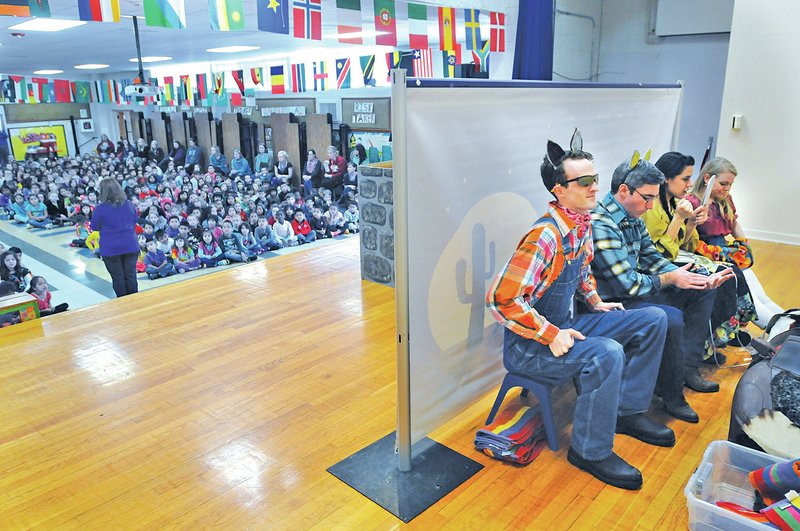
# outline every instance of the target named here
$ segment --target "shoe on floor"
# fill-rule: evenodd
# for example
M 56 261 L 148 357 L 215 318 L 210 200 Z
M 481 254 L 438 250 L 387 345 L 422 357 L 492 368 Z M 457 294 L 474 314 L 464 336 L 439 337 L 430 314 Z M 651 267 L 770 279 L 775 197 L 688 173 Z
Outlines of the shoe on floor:
M 699 416 L 682 396 L 679 400 L 671 401 L 664 400 L 664 408 L 669 415 L 677 419 L 690 423 L 699 423 Z
M 589 473 L 599 480 L 616 487 L 629 490 L 639 490 L 642 486 L 642 475 L 636 468 L 630 465 L 617 455 L 613 453 L 606 459 L 599 461 L 590 461 L 583 458 L 570 447 L 567 456 L 568 462 L 580 469 Z
M 655 422 L 647 418 L 643 412 L 637 414 L 617 417 L 616 433 L 630 436 L 648 444 L 665 447 L 673 447 L 676 441 L 674 433 L 670 428 L 661 424 Z
M 697 392 L 706 393 L 714 393 L 719 391 L 719 384 L 710 380 L 704 379 L 699 373 L 698 369 L 688 369 L 685 371 L 684 378 L 685 386 Z

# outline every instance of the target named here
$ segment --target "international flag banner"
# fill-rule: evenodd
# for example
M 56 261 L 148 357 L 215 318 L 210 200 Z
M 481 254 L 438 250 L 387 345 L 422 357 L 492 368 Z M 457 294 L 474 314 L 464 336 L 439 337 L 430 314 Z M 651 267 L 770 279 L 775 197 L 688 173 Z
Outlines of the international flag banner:
M 272 94 L 285 94 L 285 82 L 284 69 L 283 65 L 278 66 L 270 66 L 270 75 L 272 91 Z
M 375 82 L 374 77 L 375 55 L 369 55 L 365 56 L 360 56 L 360 63 L 362 71 L 364 86 L 374 86 Z
M 292 64 L 291 69 L 292 89 L 294 93 L 306 92 L 306 85 L 305 64 L 302 63 L 298 64 Z
M 490 12 L 490 51 L 495 52 L 505 52 L 505 14 L 497 12 Z
M 0 76 L 0 102 L 13 103 L 15 99 L 13 93 L 13 83 L 10 79 Z
M 0 3 L 0 15 L 12 16 L 29 17 L 31 16 L 31 9 L 28 0 L 2 0 Z
M 444 7 L 438 7 L 439 41 L 439 48 L 444 51 L 453 50 L 457 42 L 456 37 L 455 10 L 454 8 Z
M 457 45 L 456 50 L 442 51 L 443 77 L 448 78 L 456 78 L 457 66 L 462 64 L 461 57 L 461 49 L 460 45 Z
M 478 71 L 481 72 L 488 72 L 488 65 L 490 49 L 490 41 L 484 41 L 483 45 L 480 50 L 473 50 L 472 53 L 474 62 Z
M 90 82 L 86 81 L 76 81 L 72 83 L 73 93 L 74 91 L 73 98 L 75 103 L 91 103 L 91 97 Z
M 195 105 L 207 105 L 207 81 L 206 74 L 196 74 L 195 93 Z
M 60 103 L 68 103 L 72 101 L 70 87 L 70 83 L 68 80 L 64 80 L 56 79 L 54 82 L 55 102 Z
M 321 61 L 317 62 L 313 62 L 313 68 L 314 90 L 317 91 L 324 91 L 328 89 L 328 74 L 327 67 L 325 61 Z
M 413 77 L 424 78 L 429 78 L 434 77 L 433 66 L 433 60 L 432 51 L 428 48 L 420 50 L 413 50 L 412 60 L 413 72 Z
M 293 5 L 293 15 L 294 37 L 303 39 L 322 40 L 322 15 L 321 0 L 294 0 Z
M 336 0 L 337 14 L 337 31 L 339 35 L 338 39 L 340 43 L 355 44 L 363 44 L 361 20 L 361 0 Z
M 214 94 L 218 97 L 222 95 L 224 90 L 224 72 L 218 73 L 212 73 L 213 79 L 213 84 L 212 89 Z
M 337 59 L 336 64 L 337 86 L 338 89 L 345 89 L 350 88 L 351 84 L 350 77 L 350 70 L 351 62 L 350 58 L 346 58 L 342 59 Z
M 236 31 L 245 29 L 243 13 L 242 0 L 208 0 L 208 6 L 210 25 L 212 30 L 223 31 Z
M 476 50 L 481 48 L 480 17 L 480 9 L 465 9 L 464 12 L 466 36 L 466 46 L 468 50 Z
M 179 103 L 184 104 L 190 105 L 192 95 L 190 77 L 189 75 L 180 75 L 180 86 Z
M 30 10 L 30 16 L 42 18 L 47 18 L 51 17 L 51 14 L 49 5 L 48 0 L 29 0 L 28 2 Z
M 250 68 L 251 79 L 254 85 L 263 85 L 263 69 L 260 67 Z
M 132 103 L 132 98 L 125 95 L 125 88 L 133 83 L 133 80 L 128 78 L 119 80 L 120 102 L 122 104 L 128 104 Z
M 427 30 L 428 12 L 428 6 L 421 4 L 408 3 L 408 10 L 409 38 L 409 46 L 413 49 L 425 49 L 429 48 L 428 34 Z
M 288 35 L 289 33 L 289 10 L 290 0 L 257 0 L 258 30 L 263 31 Z
M 376 39 L 376 45 L 397 46 L 397 41 L 396 19 L 395 10 L 395 4 L 394 0 L 373 0 L 374 4 Z
M 231 70 L 231 74 L 239 90 L 240 94 L 244 94 L 244 78 L 242 68 L 237 70 Z
M 86 21 L 105 22 L 120 22 L 120 13 L 119 0 L 77 0 L 80 20 Z
M 173 29 L 182 29 L 186 28 L 186 18 L 184 0 L 144 0 L 145 25 Z
M 173 78 L 172 76 L 165 76 L 163 84 L 165 105 L 174 105 L 174 101 Z
M 413 68 L 413 52 L 409 51 L 393 51 L 385 54 L 387 66 L 388 70 L 397 69 L 404 69 L 410 72 Z M 387 74 L 387 79 L 390 79 L 390 71 Z
M 13 83 L 14 87 L 14 93 L 16 97 L 16 103 L 25 103 L 28 99 L 28 90 L 26 81 L 24 76 L 9 76 Z
M 46 78 L 41 78 L 33 77 L 29 86 L 29 92 L 31 103 L 47 103 L 47 86 L 50 81 Z
M 149 82 L 153 87 L 157 87 L 159 89 L 157 95 L 153 97 L 144 97 L 144 104 L 156 104 L 165 105 L 164 98 L 164 89 L 162 85 L 160 85 L 157 78 L 149 78 Z

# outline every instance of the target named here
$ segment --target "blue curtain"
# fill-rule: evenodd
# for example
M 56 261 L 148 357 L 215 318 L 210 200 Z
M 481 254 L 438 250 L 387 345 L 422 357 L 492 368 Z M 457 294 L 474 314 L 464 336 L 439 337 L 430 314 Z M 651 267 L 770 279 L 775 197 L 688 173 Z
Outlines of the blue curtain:
M 519 0 L 519 13 L 512 75 L 513 79 L 536 80 L 552 80 L 555 0 Z

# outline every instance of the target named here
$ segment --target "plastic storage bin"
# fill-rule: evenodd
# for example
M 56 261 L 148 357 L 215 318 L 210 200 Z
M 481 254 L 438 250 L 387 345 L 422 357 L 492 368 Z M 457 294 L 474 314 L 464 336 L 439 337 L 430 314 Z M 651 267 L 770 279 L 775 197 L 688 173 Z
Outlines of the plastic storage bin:
M 706 450 L 701 463 L 686 485 L 684 492 L 687 499 L 690 529 L 698 531 L 709 530 L 722 530 L 726 531 L 743 529 L 766 530 L 773 530 L 776 528 L 756 522 L 715 505 L 716 501 L 727 501 L 736 503 L 752 509 L 755 496 L 748 477 L 749 472 L 782 461 L 780 458 L 726 441 L 713 441 Z

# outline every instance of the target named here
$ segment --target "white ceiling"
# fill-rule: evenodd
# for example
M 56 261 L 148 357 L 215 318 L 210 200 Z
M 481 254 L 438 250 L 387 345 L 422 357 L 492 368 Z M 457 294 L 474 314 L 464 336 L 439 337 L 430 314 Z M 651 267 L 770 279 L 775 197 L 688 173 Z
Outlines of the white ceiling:
M 175 64 L 198 63 L 220 64 L 233 61 L 245 67 L 249 62 L 254 66 L 267 57 L 288 56 L 306 51 L 342 48 L 356 56 L 361 47 L 338 43 L 334 38 L 315 41 L 296 39 L 290 36 L 257 31 L 256 0 L 243 0 L 246 30 L 235 32 L 219 32 L 210 30 L 207 0 L 185 0 L 187 29 L 181 30 L 148 27 L 144 23 L 143 0 L 120 0 L 121 23 L 90 22 L 81 26 L 53 33 L 27 31 L 22 38 L 12 37 L 8 28 L 29 18 L 0 17 L 0 72 L 31 76 L 33 71 L 41 69 L 62 69 L 65 73 L 47 77 L 75 79 L 88 79 L 92 76 L 136 71 L 138 67 L 127 60 L 136 56 L 135 40 L 131 15 L 138 16 L 142 56 L 172 56 L 172 61 L 165 63 L 152 63 L 153 68 Z M 414 0 L 428 5 L 479 8 L 486 11 L 504 11 L 506 4 L 517 0 Z M 78 19 L 76 0 L 48 0 L 53 18 Z M 336 33 L 335 0 L 323 0 L 323 36 Z M 397 1 L 398 48 L 407 48 L 406 0 Z M 230 45 L 251 45 L 261 47 L 257 51 L 233 54 L 217 54 L 206 52 L 207 48 Z M 363 29 L 374 29 L 372 0 L 361 0 Z M 430 8 L 428 27 L 432 47 L 438 40 L 436 9 Z M 74 70 L 73 66 L 85 63 L 110 64 L 109 69 L 92 71 Z

